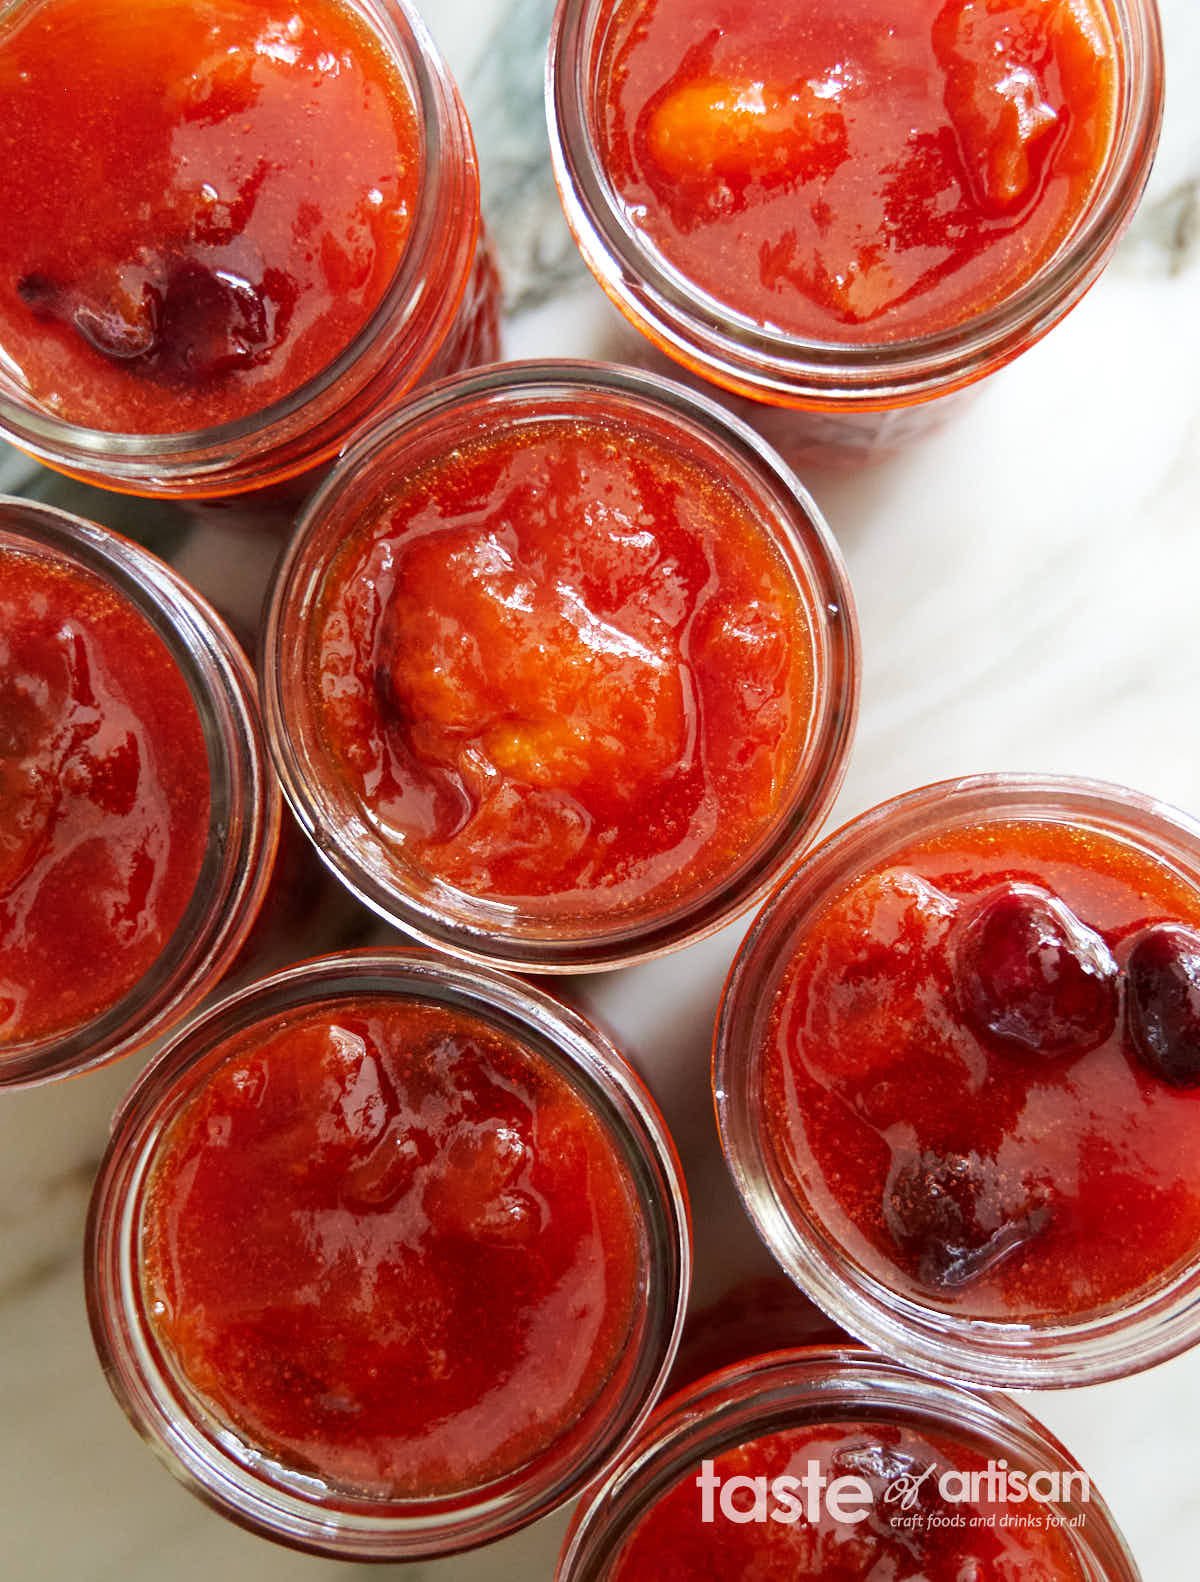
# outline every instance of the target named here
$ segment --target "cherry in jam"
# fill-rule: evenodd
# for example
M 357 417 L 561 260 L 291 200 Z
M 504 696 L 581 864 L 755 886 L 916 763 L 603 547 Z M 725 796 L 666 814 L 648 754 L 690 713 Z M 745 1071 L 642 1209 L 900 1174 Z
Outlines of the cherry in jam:
M 720 1453 L 688 1472 L 659 1498 L 622 1545 L 610 1575 L 617 1582 L 831 1582 L 1084 1582 L 1071 1536 L 1047 1522 L 1013 1523 L 995 1485 L 980 1481 L 978 1498 L 948 1500 L 938 1482 L 949 1469 L 973 1491 L 973 1474 L 986 1476 L 987 1460 L 976 1447 L 912 1427 L 869 1421 L 835 1421 L 782 1429 Z M 838 1508 L 831 1511 L 826 1489 Z
M 1046 821 L 999 821 L 949 830 L 894 852 L 825 905 L 797 940 L 775 1001 L 764 1070 L 764 1119 L 777 1156 L 801 1203 L 860 1262 L 892 1289 L 984 1319 L 1060 1320 L 1120 1305 L 1184 1266 L 1200 1247 L 1200 1193 L 1193 1164 L 1200 1144 L 1200 1112 L 1186 1088 L 1197 1083 L 1200 894 L 1166 865 L 1114 836 Z
M 1129 1039 L 1140 1058 L 1151 1072 L 1180 1089 L 1200 1086 L 1200 932 L 1193 928 L 1162 924 L 1147 931 L 1136 940 L 1127 962 Z
M 408 86 L 380 40 L 344 0 L 298 0 L 286 6 L 217 0 L 194 6 L 181 0 L 43 0 L 11 10 L 0 29 L 0 195 L 0 344 L 8 372 L 43 410 L 68 422 L 131 433 L 179 433 L 234 421 L 274 404 L 328 367 L 364 327 L 395 274 L 413 217 L 422 157 L 416 113 Z
M 1046 1057 L 1083 1053 L 1110 1038 L 1118 1016 L 1118 967 L 1103 939 L 1083 926 L 1056 897 L 1026 885 L 1010 886 L 986 901 L 966 925 L 955 964 L 964 1013 L 979 1037 L 1001 1048 Z
M 929 1150 L 897 1166 L 885 1187 L 883 1217 L 896 1246 L 914 1263 L 921 1282 L 938 1289 L 963 1286 L 1003 1260 L 1044 1229 L 1052 1213 L 1053 1195 L 1048 1181 L 1031 1178 L 1010 1181 L 992 1157 L 976 1153 L 958 1154 Z
M 84 288 L 57 286 L 45 276 L 31 274 L 18 283 L 18 294 L 38 314 L 70 326 L 99 353 L 113 361 L 134 364 L 171 382 L 204 382 L 266 362 L 285 336 L 297 293 L 293 282 L 280 271 L 266 271 L 261 279 L 251 279 L 229 267 L 217 267 L 186 256 L 170 261 L 143 251 L 137 262 L 114 270 L 109 278 Z

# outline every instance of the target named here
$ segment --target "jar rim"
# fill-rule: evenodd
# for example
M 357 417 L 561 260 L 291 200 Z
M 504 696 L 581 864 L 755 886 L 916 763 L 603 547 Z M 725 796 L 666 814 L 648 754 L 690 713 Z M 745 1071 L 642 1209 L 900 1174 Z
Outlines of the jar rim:
M 1141 846 L 1184 870 L 1200 891 L 1200 820 L 1158 799 L 1109 782 L 1057 775 L 997 773 L 941 781 L 888 799 L 847 822 L 804 856 L 779 884 L 758 913 L 728 973 L 713 1034 L 712 1085 L 721 1146 L 740 1197 L 760 1236 L 784 1271 L 840 1327 L 881 1352 L 944 1379 L 994 1388 L 1068 1388 L 1120 1378 L 1166 1361 L 1200 1340 L 1200 1246 L 1187 1266 L 1134 1297 L 1072 1321 L 992 1320 L 962 1316 L 898 1293 L 864 1268 L 779 1179 L 762 1123 L 760 1083 L 765 1024 L 797 937 L 830 898 L 889 853 L 936 831 L 993 819 L 1040 818 L 1089 827 Z
M 360 1560 L 433 1558 L 491 1542 L 538 1519 L 576 1495 L 640 1428 L 663 1391 L 682 1333 L 691 1276 L 691 1216 L 684 1176 L 668 1128 L 648 1089 L 611 1042 L 578 1012 L 525 983 L 417 948 L 351 950 L 302 962 L 238 991 L 196 1015 L 150 1063 L 119 1108 L 91 1198 L 85 1241 L 85 1287 L 93 1339 L 110 1386 L 134 1426 L 180 1480 L 231 1520 L 261 1535 L 306 1552 Z M 442 1005 L 484 1019 L 552 1063 L 602 1125 L 626 1169 L 646 1233 L 645 1273 L 638 1299 L 639 1327 L 617 1372 L 579 1421 L 533 1462 L 480 1489 L 422 1500 L 358 1499 L 308 1478 L 276 1479 L 262 1454 L 235 1455 L 228 1434 L 199 1422 L 161 1361 L 139 1295 L 140 1204 L 162 1135 L 233 1037 L 281 1016 L 332 1003 L 382 997 Z
M 279 484 L 313 468 L 335 455 L 350 429 L 386 398 L 415 384 L 433 361 L 467 290 L 480 229 L 478 164 L 471 130 L 453 78 L 412 0 L 338 0 L 369 27 L 410 86 L 422 133 L 422 172 L 414 219 L 390 283 L 362 327 L 334 359 L 294 390 L 246 417 L 200 430 L 146 435 L 99 430 L 61 420 L 24 396 L 7 378 L 0 379 L 0 434 L 24 452 L 69 475 L 132 494 L 204 498 Z M 46 0 L 16 0 L 19 6 Z
M 172 569 L 142 545 L 78 516 L 28 499 L 0 495 L 0 547 L 15 552 L 63 558 L 104 583 L 148 623 L 186 683 L 205 736 L 212 790 L 205 853 L 193 894 L 169 941 L 147 974 L 112 1005 L 78 1026 L 0 1049 L 0 1088 L 29 1086 L 94 1069 L 132 1053 L 179 1023 L 228 968 L 254 925 L 270 881 L 282 820 L 282 799 L 269 767 L 252 668 L 222 617 Z
M 1088 1582 L 1140 1582 L 1139 1570 L 1109 1508 L 1078 1461 L 1042 1423 L 1018 1403 L 999 1393 L 973 1390 L 918 1374 L 896 1361 L 856 1345 L 821 1345 L 771 1352 L 739 1362 L 696 1381 L 661 1403 L 642 1431 L 580 1502 L 562 1546 L 555 1582 L 607 1582 L 622 1545 L 653 1505 L 702 1461 L 786 1428 L 847 1420 L 893 1421 L 919 1428 L 925 1423 L 947 1438 L 970 1435 L 1025 1461 L 1025 1470 L 1081 1473 L 1086 1480 L 1087 1498 L 1051 1501 L 1055 1513 L 1066 1519 L 1084 1517 L 1076 1533 Z
M 592 123 L 596 31 L 613 14 L 613 0 L 557 0 L 544 81 L 553 167 L 566 217 L 588 267 L 620 311 L 666 355 L 741 396 L 779 406 L 826 410 L 881 411 L 959 391 L 1018 356 L 1064 317 L 1098 278 L 1130 220 L 1149 178 L 1162 124 L 1165 70 L 1161 21 L 1155 0 L 1103 0 L 1125 68 L 1116 125 L 1105 169 L 1087 210 L 1049 259 L 1011 295 L 962 325 L 922 335 L 848 344 L 797 335 L 757 323 L 702 290 L 643 239 L 630 221 L 606 173 Z
M 860 663 L 856 612 L 844 562 L 824 518 L 808 490 L 759 435 L 715 402 L 672 381 L 606 363 L 555 360 L 501 364 L 453 376 L 420 392 L 361 431 L 301 515 L 276 579 L 266 623 L 260 674 L 269 741 L 286 799 L 327 865 L 369 908 L 422 941 L 484 964 L 547 972 L 602 970 L 666 953 L 709 935 L 755 904 L 790 857 L 820 828 L 842 782 L 857 716 Z M 789 796 L 742 867 L 680 901 L 669 915 L 643 923 L 624 915 L 591 928 L 529 923 L 507 904 L 465 919 L 432 891 L 375 852 L 363 818 L 335 803 L 325 785 L 337 779 L 305 710 L 303 678 L 296 675 L 296 658 L 328 564 L 321 535 L 337 545 L 345 540 L 340 524 L 377 501 L 386 485 L 375 483 L 372 468 L 395 468 L 406 444 L 414 447 L 473 412 L 495 412 L 497 424 L 522 407 L 557 402 L 556 412 L 601 398 L 606 417 L 649 415 L 686 446 L 704 445 L 728 463 L 733 477 L 758 491 L 750 503 L 809 610 L 814 671 L 812 718 Z

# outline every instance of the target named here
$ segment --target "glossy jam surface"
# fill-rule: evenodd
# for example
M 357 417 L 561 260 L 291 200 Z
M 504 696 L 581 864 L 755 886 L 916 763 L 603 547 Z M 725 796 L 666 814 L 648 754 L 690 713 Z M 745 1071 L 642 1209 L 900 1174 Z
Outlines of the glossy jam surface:
M 185 432 L 242 418 L 283 398 L 329 365 L 346 348 L 384 295 L 405 245 L 420 175 L 418 128 L 408 87 L 363 23 L 339 0 L 291 0 L 285 5 L 233 0 L 45 0 L 19 7 L 0 31 L 0 342 L 5 369 L 49 414 L 97 429 L 145 433 Z
M 537 1459 L 578 1421 L 609 1380 L 632 1333 L 642 1270 L 641 1236 L 629 1173 L 597 1117 L 545 1058 L 468 1015 L 421 1003 L 381 999 L 328 1004 L 236 1037 L 164 1138 L 154 1165 L 143 1223 L 143 1286 L 158 1339 L 190 1385 L 256 1450 L 336 1487 L 382 1497 L 420 1497 L 475 1488 Z
M 65 561 L 0 547 L 0 1048 L 68 1031 L 114 1005 L 147 974 L 180 922 L 200 873 L 209 835 L 210 771 L 200 718 L 184 677 L 147 619 L 97 577 Z
M 839 342 L 889 340 L 952 328 L 1006 297 L 1047 260 L 1087 205 L 1112 135 L 1118 69 L 1113 39 L 1098 0 L 850 0 L 770 6 L 755 0 L 625 0 L 615 7 L 600 63 L 597 129 L 601 158 L 630 222 L 681 274 L 736 313 L 796 335 Z
M 834 1423 L 782 1430 L 713 1458 L 713 1474 L 724 1484 L 735 1478 L 768 1479 L 768 1492 L 757 1508 L 766 1520 L 730 1521 L 714 1492 L 711 1521 L 705 1521 L 697 1468 L 659 1500 L 637 1527 L 615 1563 L 611 1582 L 880 1582 L 1084 1582 L 1069 1536 L 1047 1525 L 1044 1513 L 1036 1526 L 1003 1525 L 1005 1514 L 1029 1512 L 1029 1504 L 1011 1505 L 989 1498 L 985 1484 L 979 1500 L 944 1499 L 937 1484 L 944 1473 L 986 1473 L 988 1459 L 964 1444 L 888 1423 Z M 805 1492 L 798 1493 L 799 1516 L 783 1522 L 770 1514 L 780 1508 L 769 1488 L 776 1478 L 805 1478 L 813 1463 L 825 1479 L 862 1478 L 871 1496 L 853 1507 L 867 1514 L 856 1522 L 837 1521 L 823 1502 L 811 1521 Z M 754 1512 L 759 1496 L 752 1486 L 743 1485 L 731 1497 L 738 1512 Z M 915 1487 L 916 1495 L 904 1509 L 893 1491 Z
M 768 828 L 799 765 L 813 702 L 811 643 L 801 594 L 765 531 L 730 485 L 664 443 L 615 425 L 561 420 L 470 443 L 408 475 L 385 511 L 351 539 L 330 572 L 312 640 L 312 681 L 328 748 L 375 829 L 401 859 L 474 895 L 508 900 L 558 916 L 599 917 L 670 904 L 730 872 Z
M 774 1008 L 764 1069 L 766 1124 L 778 1158 L 813 1215 L 849 1253 L 887 1286 L 928 1304 L 999 1320 L 1065 1320 L 1120 1304 L 1195 1257 L 1200 1244 L 1200 1090 L 1172 1085 L 1140 1059 L 1129 1033 L 1131 959 L 1161 922 L 1200 923 L 1200 893 L 1164 864 L 1113 836 L 1071 824 L 1032 820 L 959 827 L 895 853 L 826 906 L 797 941 Z

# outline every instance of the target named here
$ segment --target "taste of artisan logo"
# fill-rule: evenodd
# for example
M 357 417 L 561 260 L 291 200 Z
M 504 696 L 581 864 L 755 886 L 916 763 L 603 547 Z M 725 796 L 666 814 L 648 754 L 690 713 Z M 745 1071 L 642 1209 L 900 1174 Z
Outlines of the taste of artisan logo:
M 876 1505 L 882 1503 L 890 1526 L 911 1529 L 994 1526 L 1083 1527 L 1085 1518 L 1081 1510 L 1070 1516 L 1061 1508 L 1073 1502 L 1085 1506 L 1091 1499 L 1091 1484 L 1086 1472 L 1071 1470 L 1022 1471 L 1002 1459 L 989 1461 L 983 1470 L 966 1471 L 930 1464 L 920 1472 L 904 1472 L 876 1491 L 865 1477 L 850 1474 L 830 1478 L 818 1460 L 810 1460 L 802 1475 L 720 1477 L 712 1460 L 703 1461 L 696 1483 L 701 1495 L 701 1521 L 710 1524 L 721 1518 L 735 1524 L 775 1522 L 787 1526 L 803 1521 L 813 1526 L 825 1519 L 852 1526 L 866 1519 Z

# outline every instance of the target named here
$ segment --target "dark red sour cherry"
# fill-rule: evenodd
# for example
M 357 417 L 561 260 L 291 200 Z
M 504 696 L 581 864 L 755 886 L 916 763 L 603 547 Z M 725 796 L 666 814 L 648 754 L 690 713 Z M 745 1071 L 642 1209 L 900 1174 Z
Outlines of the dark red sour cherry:
M 251 259 L 243 269 L 193 256 L 172 257 L 143 249 L 136 260 L 105 272 L 83 285 L 65 286 L 44 273 L 32 272 L 18 281 L 17 293 L 37 317 L 56 319 L 70 327 L 102 356 L 174 382 L 201 383 L 257 366 L 268 358 L 285 334 L 296 299 L 296 287 L 280 270 L 260 271 Z
M 1051 1217 L 1051 1192 L 1046 1184 L 1015 1179 L 992 1159 L 978 1154 L 947 1154 L 929 1150 L 898 1160 L 886 1188 L 883 1205 L 884 1221 L 898 1248 L 913 1262 L 918 1277 L 929 1287 L 958 1288 L 992 1268 L 1047 1227 Z
M 171 273 L 163 302 L 159 342 L 164 364 L 181 377 L 204 381 L 255 365 L 275 341 L 270 299 L 262 288 L 232 269 L 215 268 L 191 258 L 180 263 Z
M 1136 940 L 1127 963 L 1127 1024 L 1130 1043 L 1143 1064 L 1168 1084 L 1179 1088 L 1200 1086 L 1200 932 L 1181 925 L 1163 923 L 1147 930 Z
M 1057 897 L 1031 886 L 1013 885 L 984 901 L 967 924 L 959 942 L 956 959 L 957 986 L 965 1018 L 982 1040 L 1007 1051 L 1050 1057 L 1082 1054 L 1101 1045 L 1114 1033 L 1118 1012 L 1118 967 L 1105 941 L 1081 922 Z

